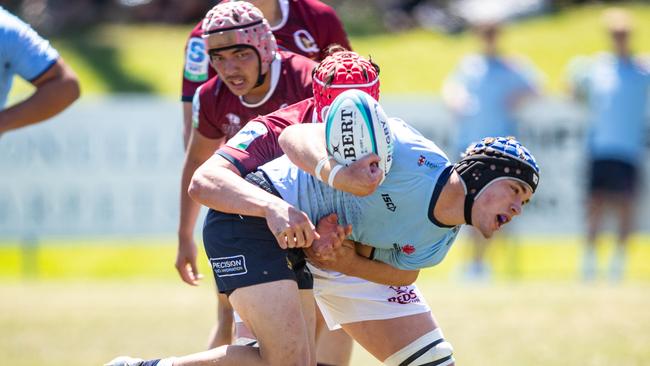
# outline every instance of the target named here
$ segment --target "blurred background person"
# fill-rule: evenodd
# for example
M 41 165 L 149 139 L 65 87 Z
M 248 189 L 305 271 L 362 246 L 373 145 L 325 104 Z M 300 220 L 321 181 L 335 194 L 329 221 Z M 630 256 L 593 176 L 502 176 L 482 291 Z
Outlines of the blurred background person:
M 482 49 L 481 53 L 468 55 L 462 58 L 455 70 L 448 78 L 443 86 L 442 99 L 451 111 L 457 123 L 451 161 L 457 161 L 467 146 L 487 136 L 517 136 L 517 130 L 515 112 L 525 99 L 537 94 L 537 73 L 532 66 L 519 59 L 503 56 L 499 48 L 499 40 L 503 25 L 498 17 L 491 15 L 482 19 L 476 19 L 473 28 L 481 44 Z M 472 228 L 468 228 L 471 245 L 471 257 L 463 271 L 467 279 L 487 279 L 491 271 L 485 260 L 486 252 L 489 241 Z
M 5 132 L 43 121 L 61 112 L 74 102 L 81 95 L 77 77 L 70 67 L 66 64 L 49 42 L 41 37 L 27 24 L 0 6 L 0 64 L 3 68 L 0 72 L 0 136 Z M 33 94 L 26 99 L 4 109 L 13 81 L 14 75 L 18 75 L 25 80 L 31 83 L 36 89 Z
M 628 238 L 634 227 L 635 206 L 639 185 L 641 163 L 643 159 L 645 130 L 648 107 L 648 96 L 650 88 L 650 62 L 634 56 L 630 46 L 632 27 L 631 19 L 628 13 L 620 9 L 607 9 L 602 16 L 612 44 L 612 53 L 601 53 L 588 58 L 582 57 L 573 60 L 568 71 L 573 94 L 578 100 L 583 101 L 589 110 L 588 151 L 589 166 L 587 202 L 587 228 L 585 249 L 582 261 L 582 278 L 588 281 L 594 280 L 597 272 L 596 243 L 606 211 L 613 210 L 619 223 L 615 248 L 609 263 L 609 278 L 615 281 L 621 280 L 624 273 Z

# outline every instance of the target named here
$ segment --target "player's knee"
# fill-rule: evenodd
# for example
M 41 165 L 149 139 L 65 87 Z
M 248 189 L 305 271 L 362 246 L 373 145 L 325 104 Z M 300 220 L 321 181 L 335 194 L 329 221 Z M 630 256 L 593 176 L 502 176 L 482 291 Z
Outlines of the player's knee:
M 438 328 L 426 334 L 387 358 L 383 363 L 387 366 L 410 366 L 425 365 L 448 366 L 454 364 L 453 352 L 453 348 L 451 344 L 444 339 L 441 330 Z
M 310 365 L 310 355 L 309 346 L 306 344 L 303 345 L 298 342 L 293 342 L 290 344 L 277 344 L 270 347 L 260 344 L 258 345 L 264 364 L 272 366 L 299 366 Z

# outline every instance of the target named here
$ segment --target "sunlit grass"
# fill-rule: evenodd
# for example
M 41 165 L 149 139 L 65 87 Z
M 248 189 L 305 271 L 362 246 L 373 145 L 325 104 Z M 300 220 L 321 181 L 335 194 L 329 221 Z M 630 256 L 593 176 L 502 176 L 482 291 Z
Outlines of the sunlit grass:
M 18 242 L 0 242 L 0 279 L 22 278 L 49 279 L 104 279 L 127 278 L 176 279 L 175 265 L 176 243 L 173 238 L 129 239 L 108 237 L 95 239 L 44 240 L 35 247 Z M 500 281 L 521 280 L 545 280 L 572 281 L 578 278 L 578 270 L 582 252 L 580 236 L 550 236 L 513 237 L 496 240 L 488 250 L 488 261 L 493 270 L 493 278 Z M 454 245 L 441 265 L 421 271 L 420 279 L 461 279 L 464 262 L 470 257 L 468 243 L 462 237 Z M 633 237 L 630 245 L 627 278 L 634 281 L 650 281 L 650 237 L 645 234 Z M 609 237 L 604 237 L 598 252 L 600 266 L 605 269 L 613 246 Z M 210 279 L 211 274 L 203 249 L 198 240 L 200 252 L 198 258 L 199 269 Z

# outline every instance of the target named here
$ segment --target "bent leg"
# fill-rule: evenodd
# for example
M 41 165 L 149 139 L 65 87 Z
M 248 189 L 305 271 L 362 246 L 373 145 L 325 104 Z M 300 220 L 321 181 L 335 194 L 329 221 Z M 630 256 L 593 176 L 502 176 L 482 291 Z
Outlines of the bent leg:
M 217 293 L 217 322 L 213 328 L 209 337 L 208 348 L 209 349 L 215 348 L 222 345 L 227 345 L 233 342 L 233 309 L 226 295 L 224 294 Z
M 287 280 L 280 280 L 236 289 L 229 298 L 231 303 L 246 325 L 258 339 L 259 348 L 243 346 L 223 346 L 204 352 L 177 358 L 174 363 L 175 366 L 196 366 L 205 365 L 218 366 L 243 365 L 300 366 L 314 364 L 310 362 L 309 346 L 310 332 L 304 318 L 301 302 L 302 297 L 299 292 L 295 281 Z
M 343 329 L 329 330 L 326 325 L 320 310 L 316 307 L 316 359 L 318 365 L 326 366 L 347 366 L 350 362 L 353 345 L 353 340 Z
M 343 329 L 355 339 L 358 343 L 379 360 L 383 361 L 409 345 L 423 336 L 437 329 L 438 327 L 430 311 L 425 313 L 382 320 L 371 320 L 352 323 L 342 324 Z

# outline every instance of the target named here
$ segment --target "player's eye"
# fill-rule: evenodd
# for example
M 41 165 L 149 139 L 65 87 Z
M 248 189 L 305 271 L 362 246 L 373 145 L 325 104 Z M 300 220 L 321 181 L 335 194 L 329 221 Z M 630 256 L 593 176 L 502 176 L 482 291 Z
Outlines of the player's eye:
M 243 49 L 235 54 L 235 56 L 236 58 L 241 60 L 245 59 L 249 57 L 252 51 L 247 49 Z
M 512 189 L 515 195 L 519 195 L 520 191 L 518 187 L 514 186 L 511 186 Z

